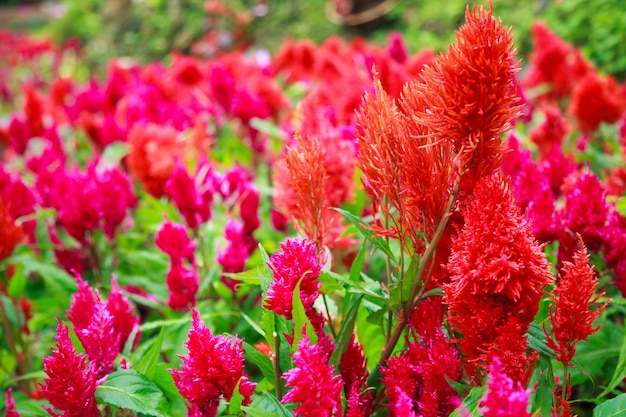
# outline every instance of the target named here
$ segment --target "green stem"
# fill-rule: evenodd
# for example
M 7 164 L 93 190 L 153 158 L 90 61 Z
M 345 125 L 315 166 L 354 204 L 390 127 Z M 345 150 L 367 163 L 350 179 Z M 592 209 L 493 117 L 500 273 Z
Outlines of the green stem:
M 273 349 L 273 365 L 275 384 L 276 392 L 276 396 L 279 402 L 282 400 L 282 387 L 281 382 L 280 359 L 280 343 L 277 331 L 274 331 L 272 335 L 274 343 Z

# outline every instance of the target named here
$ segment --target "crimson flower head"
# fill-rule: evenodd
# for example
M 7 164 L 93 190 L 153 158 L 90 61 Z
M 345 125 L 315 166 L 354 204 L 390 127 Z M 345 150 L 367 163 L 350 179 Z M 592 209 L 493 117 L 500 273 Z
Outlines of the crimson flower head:
M 447 268 L 451 275 L 449 284 L 444 285 L 445 299 L 448 306 L 448 321 L 454 331 L 462 335 L 455 340 L 464 358 L 466 369 L 472 379 L 479 382 L 490 360 L 489 353 L 498 347 L 495 343 L 503 328 L 513 324 L 522 331 L 511 332 L 521 338 L 537 313 L 544 287 L 552 281 L 549 264 L 539 244 L 533 235 L 532 225 L 523 219 L 513 199 L 510 183 L 499 175 L 481 179 L 476 186 L 473 200 L 463 210 L 464 224 L 452 246 Z M 511 346 L 527 342 L 517 339 L 507 341 Z M 512 370 L 507 371 L 520 375 L 527 375 L 523 369 Z
M 460 173 L 471 171 L 479 175 L 489 175 L 500 166 L 504 146 L 499 136 L 510 128 L 512 121 L 519 116 L 520 100 L 515 87 L 515 75 L 520 69 L 516 59 L 511 30 L 502 26 L 501 21 L 495 18 L 492 11 L 476 6 L 471 10 L 468 5 L 465 13 L 466 23 L 456 33 L 457 43 L 450 46 L 446 54 L 440 56 L 422 71 L 423 82 L 418 87 L 425 104 L 423 110 L 415 115 L 417 122 L 429 128 L 436 139 L 451 142 L 460 164 Z
M 523 386 L 518 382 L 514 381 L 505 374 L 503 365 L 498 357 L 494 357 L 490 366 L 489 379 L 487 385 L 488 390 L 481 401 L 481 411 L 485 417 L 530 417 L 531 414 L 528 409 L 530 390 L 524 390 Z
M 572 93 L 571 103 L 568 110 L 576 119 L 580 127 L 583 132 L 591 132 L 596 130 L 602 122 L 610 123 L 614 123 L 620 120 L 626 109 L 626 99 L 622 90 L 613 77 L 609 77 L 603 78 L 595 72 L 591 72 L 577 84 Z
M 573 262 L 565 262 L 551 298 L 555 302 L 554 309 L 551 305 L 549 317 L 554 337 L 547 337 L 547 345 L 556 352 L 556 359 L 562 362 L 570 362 L 575 354 L 577 342 L 585 340 L 599 329 L 599 326 L 593 328 L 593 323 L 598 317 L 609 301 L 592 310 L 592 306 L 596 303 L 603 294 L 595 294 L 598 281 L 593 266 L 589 264 L 589 257 L 585 246 L 579 236 L 581 247 L 573 256 Z
M 58 323 L 56 339 L 56 349 L 52 349 L 53 354 L 43 359 L 44 371 L 47 375 L 43 382 L 42 391 L 43 395 L 55 409 L 64 411 L 63 416 L 72 417 L 97 417 L 101 415 L 97 408 L 95 393 L 98 383 L 98 374 L 95 364 L 89 361 L 85 355 L 77 353 L 71 342 L 67 326 L 57 319 Z M 51 416 L 60 416 L 52 409 L 45 407 Z
M 22 242 L 24 238 L 23 228 L 15 223 L 14 220 L 8 211 L 1 197 L 0 198 L 0 261 L 10 256 L 16 246 Z
M 190 240 L 184 225 L 175 223 L 170 221 L 166 221 L 157 232 L 155 242 L 158 248 L 170 257 L 171 264 L 181 263 L 185 260 L 192 264 L 194 263 L 196 244 Z
M 6 393 L 5 406 L 5 417 L 20 417 L 20 415 L 17 411 L 15 407 L 15 402 L 12 395 L 12 388 L 8 388 Z
M 292 388 L 283 398 L 282 402 L 290 402 L 299 403 L 294 412 L 294 417 L 330 417 L 334 415 L 340 415 L 342 407 L 341 402 L 341 390 L 344 385 L 340 375 L 333 375 L 333 366 L 327 364 L 328 356 L 319 345 L 311 345 L 308 337 L 304 331 L 303 337 L 298 346 L 298 350 L 294 354 L 295 367 L 284 374 L 283 378 L 287 381 L 286 386 Z
M 179 311 L 183 311 L 196 305 L 196 296 L 198 291 L 200 278 L 194 265 L 190 269 L 181 263 L 172 263 L 168 272 L 166 279 L 166 284 L 169 290 L 168 306 Z
M 268 264 L 274 275 L 274 279 L 268 289 L 264 307 L 286 317 L 289 321 L 292 317 L 293 301 L 293 294 L 296 286 L 300 281 L 300 294 L 305 310 L 310 310 L 319 295 L 319 289 L 321 285 L 318 279 L 320 273 L 326 261 L 318 255 L 315 243 L 308 239 L 288 239 L 280 245 L 281 251 L 272 255 Z
M 176 166 L 171 176 L 165 185 L 166 192 L 184 218 L 188 226 L 193 229 L 197 229 L 201 224 L 207 222 L 211 217 L 211 204 L 213 191 L 204 184 L 197 184 L 197 180 L 189 174 L 184 165 L 178 160 Z
M 204 417 L 215 417 L 219 403 L 222 398 L 228 400 L 232 398 L 235 387 L 239 382 L 239 391 L 243 398 L 243 405 L 249 404 L 256 384 L 248 380 L 248 377 L 244 374 L 242 340 L 237 338 L 231 339 L 221 335 L 215 336 L 201 321 L 197 310 L 192 310 L 192 326 L 188 335 L 188 340 L 185 344 L 188 350 L 188 355 L 180 356 L 183 362 L 180 370 L 173 369 L 169 370 L 181 395 L 190 402 L 193 408 L 197 411 L 196 415 Z

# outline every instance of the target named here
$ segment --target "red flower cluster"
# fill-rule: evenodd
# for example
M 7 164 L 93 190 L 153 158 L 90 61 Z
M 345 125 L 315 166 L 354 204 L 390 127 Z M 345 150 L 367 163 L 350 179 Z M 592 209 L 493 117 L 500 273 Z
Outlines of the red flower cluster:
M 235 387 L 239 382 L 239 392 L 243 397 L 243 405 L 249 404 L 256 384 L 249 381 L 248 377 L 244 374 L 242 341 L 236 338 L 230 339 L 224 336 L 214 336 L 208 328 L 201 322 L 199 314 L 196 310 L 192 310 L 193 320 L 193 326 L 188 333 L 188 340 L 185 344 L 189 353 L 185 356 L 180 356 L 183 362 L 180 370 L 170 369 L 175 384 L 182 396 L 190 402 L 198 411 L 197 416 L 212 417 L 216 416 L 219 403 L 222 398 L 228 400 L 232 398 Z
M 585 76 L 576 86 L 572 93 L 570 106 L 568 110 L 576 119 L 580 128 L 584 132 L 591 132 L 596 130 L 602 122 L 609 123 L 613 123 L 620 121 L 626 110 L 626 96 L 613 77 L 609 77 L 603 78 L 594 71 Z
M 550 309 L 550 320 L 553 336 L 548 335 L 547 345 L 555 351 L 557 360 L 566 363 L 570 363 L 576 351 L 576 345 L 580 340 L 585 340 L 599 329 L 599 326 L 593 328 L 593 323 L 608 304 L 610 300 L 599 306 L 591 309 L 603 294 L 596 294 L 596 289 L 598 282 L 594 269 L 589 263 L 589 258 L 586 249 L 580 238 L 581 248 L 573 255 L 573 262 L 565 262 L 561 273 L 558 278 L 556 287 L 553 291 L 552 300 L 556 303 Z
M 552 281 L 549 265 L 539 245 L 533 236 L 531 225 L 523 220 L 514 202 L 510 184 L 499 175 L 483 178 L 476 186 L 474 198 L 465 208 L 463 212 L 465 222 L 452 246 L 447 266 L 451 276 L 451 282 L 444 286 L 445 298 L 448 308 L 448 323 L 458 335 L 454 340 L 462 353 L 467 373 L 474 381 L 479 382 L 490 361 L 491 355 L 496 354 L 501 357 L 508 375 L 516 381 L 527 384 L 533 364 L 530 358 L 525 358 L 524 351 L 526 344 L 525 334 L 537 311 L 544 287 Z M 497 339 L 503 334 L 513 336 L 505 341 Z

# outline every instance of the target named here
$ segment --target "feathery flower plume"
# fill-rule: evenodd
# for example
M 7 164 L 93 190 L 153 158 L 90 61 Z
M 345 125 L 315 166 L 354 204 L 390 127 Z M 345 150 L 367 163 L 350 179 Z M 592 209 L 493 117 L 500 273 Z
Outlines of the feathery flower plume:
M 286 386 L 292 388 L 282 399 L 282 403 L 291 402 L 299 404 L 294 411 L 294 417 L 330 417 L 334 415 L 340 415 L 342 409 L 341 400 L 341 393 L 343 382 L 340 375 L 333 375 L 333 366 L 327 364 L 328 356 L 318 345 L 311 345 L 308 337 L 304 331 L 303 337 L 298 346 L 298 350 L 294 354 L 294 361 L 295 367 L 284 374 L 283 378 L 287 381 Z
M 189 332 L 186 344 L 188 355 L 180 356 L 183 362 L 180 370 L 170 369 L 174 382 L 182 396 L 190 402 L 193 409 L 197 411 L 195 415 L 205 417 L 215 417 L 221 399 L 231 400 L 236 384 L 239 382 L 239 392 L 243 397 L 243 405 L 249 404 L 256 384 L 249 381 L 248 377 L 244 374 L 242 340 L 235 338 L 231 339 L 224 336 L 214 336 L 208 328 L 203 324 L 197 311 L 192 309 L 192 327 Z
M 57 319 L 56 349 L 52 349 L 53 354 L 43 359 L 44 371 L 48 377 L 43 380 L 42 393 L 55 409 L 64 411 L 63 416 L 74 417 L 99 417 L 100 413 L 97 408 L 95 394 L 98 383 L 98 373 L 94 362 L 90 363 L 85 355 L 77 353 L 71 342 L 67 326 Z M 50 408 L 44 407 L 51 416 L 61 416 Z
M 171 176 L 165 184 L 165 189 L 167 194 L 184 218 L 188 226 L 193 229 L 197 229 L 201 224 L 207 222 L 211 217 L 212 190 L 208 189 L 206 184 L 198 185 L 193 177 L 188 172 L 184 165 L 180 161 L 176 161 L 176 167 Z
M 15 403 L 12 394 L 12 388 L 8 388 L 6 393 L 5 408 L 5 417 L 20 417 L 20 415 L 17 411 L 15 407 Z
M 196 297 L 199 287 L 200 278 L 195 267 L 188 268 L 181 263 L 172 263 L 169 270 L 166 278 L 166 282 L 169 292 L 168 306 L 173 309 L 179 311 L 184 311 L 190 307 L 196 306 Z
M 593 265 L 589 265 L 589 255 L 580 235 L 578 235 L 581 248 L 573 255 L 573 262 L 565 262 L 557 281 L 557 285 L 550 298 L 555 302 L 554 308 L 550 308 L 550 321 L 552 328 L 553 338 L 548 335 L 547 342 L 548 346 L 556 352 L 556 360 L 570 363 L 576 351 L 576 345 L 580 340 L 585 340 L 599 329 L 599 326 L 593 327 L 593 323 L 610 301 L 607 301 L 593 310 L 592 307 L 604 293 L 595 294 L 598 282 Z
M 344 392 L 347 404 L 345 417 L 363 417 L 371 415 L 372 409 L 372 392 L 367 389 L 367 379 L 369 375 L 367 368 L 367 363 L 363 351 L 362 345 L 353 336 L 339 362 L 339 370 L 344 383 Z
M 187 233 L 185 226 L 167 220 L 158 231 L 155 240 L 157 247 L 166 254 L 168 255 L 172 264 L 182 263 L 185 260 L 192 264 L 194 264 L 196 243 L 191 241 Z
M 288 239 L 280 244 L 281 251 L 271 256 L 268 265 L 273 272 L 274 278 L 267 292 L 264 307 L 291 320 L 292 316 L 292 310 L 293 294 L 296 286 L 300 281 L 300 294 L 305 310 L 312 310 L 314 302 L 319 295 L 320 284 L 318 277 L 327 260 L 317 253 L 317 248 L 314 242 L 305 238 L 299 239 Z
M 505 373 L 505 368 L 498 357 L 494 356 L 489 368 L 489 379 L 487 383 L 488 390 L 480 402 L 480 410 L 485 417 L 531 417 L 531 413 L 528 410 L 530 391 L 529 389 L 525 390 L 521 384 L 508 377 Z
M 441 55 L 422 71 L 422 82 L 416 86 L 424 102 L 424 109 L 415 115 L 415 120 L 428 128 L 436 140 L 450 141 L 457 156 L 459 173 L 472 172 L 474 178 L 491 174 L 501 165 L 502 153 L 505 148 L 499 136 L 510 128 L 512 121 L 520 115 L 520 100 L 515 89 L 515 75 L 520 69 L 515 57 L 516 51 L 513 45 L 511 29 L 502 26 L 501 21 L 494 18 L 491 6 L 488 11 L 481 6 L 470 10 L 469 5 L 465 12 L 466 23 L 456 33 L 457 43 L 450 46 L 446 54 Z
M 467 373 L 476 382 L 480 381 L 489 363 L 490 353 L 497 347 L 494 343 L 504 328 L 513 322 L 524 330 L 513 333 L 523 335 L 534 318 L 545 286 L 552 281 L 549 265 L 541 248 L 532 233 L 532 226 L 522 218 L 515 204 L 509 182 L 497 174 L 483 179 L 476 184 L 474 199 L 463 210 L 464 224 L 452 246 L 447 268 L 451 276 L 449 284 L 444 285 L 445 301 L 448 305 L 448 321 L 452 329 L 460 335 L 455 340 L 463 356 Z M 507 369 L 508 376 L 522 378 L 529 374 L 524 368 Z M 526 344 L 526 340 L 508 340 L 507 345 Z

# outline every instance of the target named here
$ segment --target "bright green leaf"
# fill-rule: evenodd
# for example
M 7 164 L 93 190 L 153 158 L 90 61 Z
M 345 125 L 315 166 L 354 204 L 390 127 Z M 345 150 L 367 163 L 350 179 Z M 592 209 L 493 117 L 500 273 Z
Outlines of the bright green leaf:
M 351 306 L 343 320 L 342 325 L 335 342 L 336 346 L 330 358 L 329 363 L 332 365 L 337 365 L 346 349 L 352 337 L 356 321 L 358 310 L 363 296 L 359 296 L 354 300 L 352 300 Z
M 127 369 L 114 372 L 108 376 L 105 382 L 97 388 L 96 397 L 108 404 L 133 411 L 137 413 L 158 417 L 168 417 L 170 414 L 170 407 L 162 391 L 151 381 L 145 376 L 132 369 Z
M 334 208 L 339 212 L 352 224 L 358 229 L 362 236 L 368 240 L 374 246 L 380 250 L 386 255 L 395 263 L 397 264 L 397 261 L 387 242 L 383 239 L 375 235 L 373 231 L 369 229 L 362 219 L 347 211 L 339 208 Z
M 236 415 L 241 413 L 241 408 L 243 400 L 243 396 L 240 392 L 241 377 L 237 382 L 232 394 L 231 401 L 230 399 L 228 410 L 229 414 Z
M 244 341 L 243 344 L 244 353 L 244 357 L 248 362 L 253 363 L 260 369 L 264 377 L 273 383 L 274 383 L 274 374 L 273 365 L 270 359 L 262 353 L 256 348 L 248 343 Z
M 605 402 L 599 405 L 594 409 L 593 413 L 593 417 L 626 417 L 626 394 L 622 394 Z
M 158 336 L 152 344 L 148 350 L 137 362 L 134 366 L 134 369 L 140 373 L 146 376 L 149 380 L 153 380 L 157 365 L 160 359 L 163 339 L 164 332 L 164 328 L 162 328 Z
M 540 353 L 538 363 L 540 371 L 537 388 L 534 394 L 532 405 L 533 412 L 538 411 L 543 417 L 551 417 L 552 413 L 552 408 L 554 404 L 554 388 L 555 390 L 554 374 L 550 357 Z

